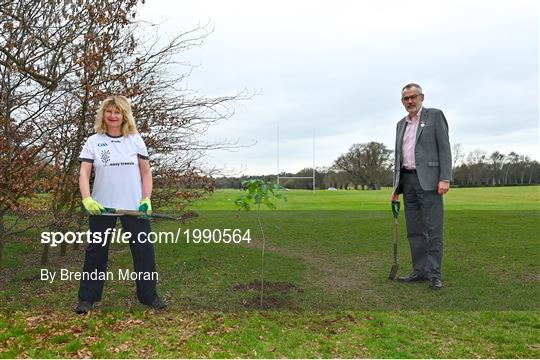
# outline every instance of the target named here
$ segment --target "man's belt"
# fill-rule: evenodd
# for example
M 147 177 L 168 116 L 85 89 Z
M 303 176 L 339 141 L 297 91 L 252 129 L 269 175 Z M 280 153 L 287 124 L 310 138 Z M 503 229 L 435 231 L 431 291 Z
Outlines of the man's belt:
M 411 169 L 401 168 L 401 172 L 403 173 L 412 174 L 417 174 L 417 170 L 415 169 Z

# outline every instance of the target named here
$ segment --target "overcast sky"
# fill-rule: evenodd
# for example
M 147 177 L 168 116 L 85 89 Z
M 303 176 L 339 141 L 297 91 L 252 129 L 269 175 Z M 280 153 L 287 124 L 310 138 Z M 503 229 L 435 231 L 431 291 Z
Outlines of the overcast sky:
M 513 151 L 539 159 L 539 6 L 537 1 L 324 1 L 184 0 L 147 0 L 140 10 L 140 18 L 159 23 L 159 35 L 164 39 L 209 21 L 214 29 L 203 46 L 186 52 L 178 59 L 198 65 L 185 84 L 203 95 L 216 96 L 233 94 L 245 88 L 260 94 L 238 105 L 234 117 L 208 131 L 209 140 L 229 139 L 256 145 L 233 152 L 213 152 L 207 159 L 208 164 L 237 170 L 241 174 L 276 173 L 276 128 L 280 127 L 280 171 L 296 171 L 312 165 L 312 138 L 315 131 L 315 166 L 329 166 L 353 144 L 374 141 L 382 142 L 393 150 L 396 123 L 406 114 L 400 102 L 400 90 L 404 84 L 414 81 L 422 85 L 425 96 L 424 106 L 441 108 L 448 119 L 451 143 L 461 143 L 467 152 L 477 149 L 507 153 Z

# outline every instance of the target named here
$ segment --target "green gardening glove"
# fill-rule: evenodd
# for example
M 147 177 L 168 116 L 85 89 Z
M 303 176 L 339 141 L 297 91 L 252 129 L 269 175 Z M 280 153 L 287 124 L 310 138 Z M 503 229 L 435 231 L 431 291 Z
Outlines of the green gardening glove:
M 146 197 L 140 201 L 140 205 L 138 210 L 142 212 L 147 212 L 145 213 L 149 215 L 152 213 L 152 209 L 151 202 L 150 198 Z
M 104 207 L 90 196 L 83 199 L 82 202 L 87 212 L 92 215 L 100 215 L 102 211 L 105 211 Z

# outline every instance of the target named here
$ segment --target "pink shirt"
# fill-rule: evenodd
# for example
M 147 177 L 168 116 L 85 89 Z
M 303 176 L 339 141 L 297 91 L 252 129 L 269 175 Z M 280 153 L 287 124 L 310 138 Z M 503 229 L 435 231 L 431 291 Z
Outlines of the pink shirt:
M 415 150 L 417 127 L 418 129 L 420 115 L 422 110 L 421 108 L 416 115 L 411 118 L 408 115 L 406 119 L 407 125 L 403 136 L 402 151 L 402 167 L 409 169 L 416 169 L 415 158 Z

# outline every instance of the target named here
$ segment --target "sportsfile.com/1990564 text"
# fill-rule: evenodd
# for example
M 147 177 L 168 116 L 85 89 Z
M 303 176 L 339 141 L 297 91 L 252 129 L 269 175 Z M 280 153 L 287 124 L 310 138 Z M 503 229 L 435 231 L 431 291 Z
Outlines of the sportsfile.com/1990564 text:
M 100 244 L 103 246 L 114 243 L 127 244 L 134 242 L 158 244 L 176 244 L 182 242 L 189 244 L 205 244 L 216 243 L 230 244 L 251 243 L 251 236 L 250 229 L 234 229 L 230 228 L 218 229 L 186 229 L 178 228 L 176 232 L 169 232 L 165 231 L 144 233 L 140 233 L 135 236 L 129 232 L 124 232 L 120 229 L 108 229 L 104 232 L 90 232 L 90 230 L 83 232 L 42 232 L 40 240 L 42 244 L 48 244 L 53 247 L 57 246 L 62 243 L 73 244 L 73 243 L 84 244 Z

